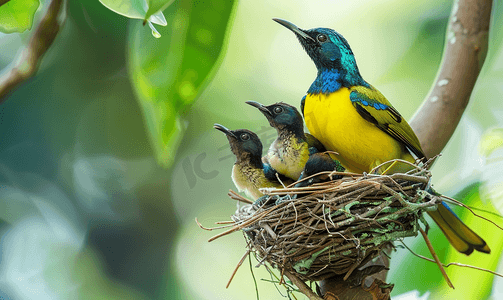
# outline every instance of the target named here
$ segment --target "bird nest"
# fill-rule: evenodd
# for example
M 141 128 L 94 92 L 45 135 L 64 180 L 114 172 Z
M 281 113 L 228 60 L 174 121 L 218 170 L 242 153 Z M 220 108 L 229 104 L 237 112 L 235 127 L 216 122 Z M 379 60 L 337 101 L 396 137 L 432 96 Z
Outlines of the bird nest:
M 399 239 L 417 235 L 419 228 L 418 220 L 422 218 L 422 212 L 437 205 L 441 200 L 427 192 L 431 177 L 427 164 L 414 165 L 414 171 L 389 175 L 354 174 L 348 173 L 324 172 L 331 175 L 345 175 L 342 179 L 333 180 L 306 187 L 265 190 L 266 195 L 253 204 L 242 205 L 232 217 L 231 229 L 214 237 L 210 241 L 233 231 L 242 230 L 247 241 L 248 250 L 254 253 L 261 264 L 266 262 L 283 272 L 295 273 L 303 281 L 319 281 L 336 275 L 343 276 L 345 280 L 355 271 L 380 254 L 384 247 Z M 234 199 L 246 202 L 244 198 L 231 191 L 229 195 Z

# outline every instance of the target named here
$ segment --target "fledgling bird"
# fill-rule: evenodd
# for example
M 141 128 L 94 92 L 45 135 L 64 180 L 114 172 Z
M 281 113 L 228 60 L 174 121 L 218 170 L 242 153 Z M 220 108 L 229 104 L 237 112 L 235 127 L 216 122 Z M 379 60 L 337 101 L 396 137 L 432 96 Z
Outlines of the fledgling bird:
M 299 178 L 299 183 L 296 184 L 295 187 L 303 187 L 308 186 L 313 184 L 327 181 L 331 179 L 333 180 L 342 178 L 342 175 L 335 175 L 330 178 L 328 174 L 321 174 L 310 178 L 300 182 L 301 179 L 326 171 L 331 172 L 333 171 L 344 172 L 345 168 L 341 165 L 339 161 L 333 160 L 329 153 L 325 152 L 319 152 L 311 155 L 306 163 L 304 168 Z
M 254 101 L 247 101 L 246 103 L 259 109 L 268 120 L 271 126 L 277 130 L 278 136 L 270 146 L 266 158 L 272 167 L 281 174 L 296 181 L 299 177 L 305 165 L 309 158 L 310 153 L 325 151 L 324 147 L 314 136 L 304 132 L 303 120 L 301 115 L 295 107 L 286 103 L 280 102 L 267 106 Z
M 394 159 L 401 159 L 414 162 L 413 153 L 418 159 L 426 158 L 419 141 L 413 130 L 401 115 L 379 91 L 363 79 L 358 69 L 354 55 L 346 39 L 334 30 L 326 28 L 318 28 L 303 30 L 285 20 L 273 19 L 277 22 L 294 32 L 300 43 L 317 67 L 317 76 L 301 102 L 301 108 L 308 129 L 327 149 L 338 153 L 337 157 L 345 168 L 350 172 L 368 172 L 382 163 Z M 470 229 L 443 203 L 437 210 L 429 213 L 442 230 L 452 245 L 460 252 L 469 255 L 474 249 L 486 253 L 491 252 L 486 242 Z M 407 167 L 404 163 L 389 167 L 386 171 L 390 173 L 407 171 Z
M 264 194 L 258 190 L 261 188 L 283 188 L 282 184 L 276 179 L 276 172 L 269 164 L 262 162 L 262 153 L 263 147 L 261 142 L 257 135 L 253 132 L 245 129 L 231 130 L 219 124 L 214 124 L 214 128 L 225 133 L 229 142 L 231 150 L 236 157 L 236 161 L 233 166 L 231 177 L 239 192 L 243 192 L 254 200 L 256 200 Z

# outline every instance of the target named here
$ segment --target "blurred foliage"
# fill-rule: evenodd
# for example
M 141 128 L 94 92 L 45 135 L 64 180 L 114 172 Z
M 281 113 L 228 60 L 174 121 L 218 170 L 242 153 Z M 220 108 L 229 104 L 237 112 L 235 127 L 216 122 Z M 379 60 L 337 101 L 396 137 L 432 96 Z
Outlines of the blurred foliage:
M 0 7 L 0 32 L 9 33 L 17 32 L 21 33 L 27 30 L 31 29 L 33 22 L 34 16 L 40 4 L 39 0 L 11 0 L 1 6 Z
M 160 29 L 160 33 L 168 38 L 157 41 L 141 33 L 141 24 L 137 23 L 131 27 L 129 32 L 131 47 L 128 52 L 131 80 L 142 108 L 151 140 L 159 163 L 166 168 L 173 164 L 177 149 L 183 136 L 186 126 L 183 116 L 206 84 L 212 77 L 219 64 L 219 57 L 223 44 L 228 22 L 231 18 L 231 13 L 234 1 L 201 1 L 185 0 L 173 3 L 165 12 L 167 18 L 168 26 Z
M 404 77 L 415 80 L 429 86 L 429 84 L 422 79 L 426 76 L 433 77 L 436 75 L 437 69 L 430 67 L 432 61 L 439 63 L 442 55 L 441 46 L 443 45 L 448 21 L 448 16 L 441 16 L 443 17 L 429 19 L 422 23 L 419 31 L 412 44 L 400 59 L 390 69 L 386 71 L 384 75 L 378 79 L 378 83 L 392 80 L 396 78 Z
M 484 133 L 479 144 L 478 149 L 481 154 L 486 157 L 489 157 L 495 150 L 503 148 L 503 128 L 491 128 Z
M 484 156 L 486 162 L 482 172 L 481 179 L 482 183 L 481 190 L 481 194 L 485 199 L 489 199 L 501 215 L 503 215 L 503 172 L 500 171 L 503 170 L 503 130 L 500 126 L 494 128 L 490 128 L 483 133 L 478 149 L 480 153 Z

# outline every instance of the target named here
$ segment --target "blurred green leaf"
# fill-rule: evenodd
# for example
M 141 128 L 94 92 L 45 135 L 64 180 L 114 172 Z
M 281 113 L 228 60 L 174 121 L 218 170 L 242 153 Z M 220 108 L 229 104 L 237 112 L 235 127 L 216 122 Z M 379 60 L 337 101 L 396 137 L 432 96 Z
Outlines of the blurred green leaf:
M 167 18 L 168 26 L 159 31 L 164 37 L 156 41 L 141 34 L 141 23 L 131 27 L 129 35 L 132 44 L 129 53 L 130 78 L 134 87 L 143 112 L 149 134 L 159 163 L 165 167 L 171 166 L 185 129 L 184 121 L 182 116 L 194 101 L 204 86 L 213 76 L 218 65 L 227 27 L 230 20 L 233 6 L 236 1 L 198 1 L 184 0 L 173 3 L 165 12 Z
M 491 128 L 486 131 L 481 138 L 478 147 L 480 154 L 486 157 L 490 156 L 494 151 L 498 149 L 503 147 L 503 128 Z
M 150 11 L 149 5 L 147 4 L 146 0 L 99 0 L 104 6 L 118 14 L 134 19 L 139 19 L 146 20 L 149 26 L 152 30 L 153 37 L 159 38 L 160 36 L 159 32 L 155 28 L 152 23 L 157 24 L 162 26 L 166 26 L 167 24 L 166 20 L 162 12 L 157 9 L 155 13 L 151 13 L 146 17 L 148 11 Z
M 146 12 L 145 19 L 149 19 L 151 15 L 155 15 L 154 14 L 167 8 L 174 0 L 147 0 L 148 2 L 148 11 Z
M 503 213 L 503 174 L 501 171 L 503 167 L 503 128 L 498 128 L 491 128 L 485 131 L 480 140 L 478 148 L 479 152 L 485 157 L 485 163 L 482 170 L 481 182 L 482 180 L 481 192 L 483 199 L 489 199 L 502 215 Z
M 23 32 L 32 28 L 33 21 L 34 16 L 39 6 L 39 0 L 10 0 L 10 1 L 1 6 L 0 7 L 0 31 L 4 33 Z

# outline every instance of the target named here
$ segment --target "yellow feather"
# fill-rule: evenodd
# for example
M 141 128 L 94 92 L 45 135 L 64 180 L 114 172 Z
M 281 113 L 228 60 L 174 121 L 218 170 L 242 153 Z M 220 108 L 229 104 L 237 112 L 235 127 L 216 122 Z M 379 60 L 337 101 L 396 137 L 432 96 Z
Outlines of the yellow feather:
M 296 138 L 283 139 L 283 145 L 277 145 L 273 144 L 269 149 L 267 156 L 267 158 L 272 168 L 276 170 L 277 172 L 294 180 L 298 179 L 309 157 L 309 148 L 307 142 L 299 143 Z
M 262 169 L 258 169 L 251 166 L 247 164 L 245 165 L 240 165 L 234 164 L 232 171 L 231 177 L 233 181 L 239 192 L 245 192 L 246 195 L 254 200 L 256 200 L 265 194 L 259 191 L 260 188 L 282 188 L 282 184 L 269 181 L 265 176 Z
M 343 166 L 350 172 L 368 172 L 377 165 L 392 159 L 401 158 L 409 161 L 413 161 L 412 157 L 404 146 L 388 134 L 360 116 L 350 100 L 350 89 L 342 88 L 336 92 L 328 94 L 308 94 L 305 99 L 304 114 L 306 124 L 311 134 L 317 138 L 327 149 L 339 153 L 337 157 Z

